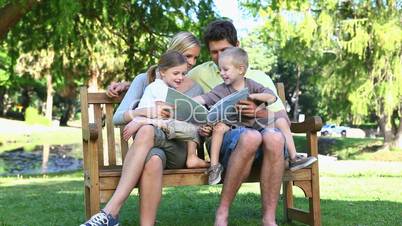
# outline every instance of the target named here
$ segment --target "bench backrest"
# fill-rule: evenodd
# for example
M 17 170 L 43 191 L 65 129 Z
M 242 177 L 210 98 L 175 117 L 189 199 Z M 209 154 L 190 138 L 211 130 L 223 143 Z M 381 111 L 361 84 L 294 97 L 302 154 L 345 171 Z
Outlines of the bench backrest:
M 111 168 L 121 166 L 128 149 L 129 143 L 124 140 L 122 135 L 123 131 L 123 126 L 116 129 L 112 121 L 115 105 L 120 103 L 122 98 L 111 98 L 107 96 L 105 92 L 89 93 L 87 87 L 81 87 L 81 113 L 82 129 L 84 145 L 84 155 L 91 155 L 84 159 L 84 161 L 90 157 L 94 158 L 98 157 L 99 169 L 106 168 Z M 285 102 L 285 95 L 283 83 L 276 83 L 278 94 L 282 101 Z M 96 153 L 88 153 L 89 140 L 97 140 L 95 147 L 91 147 L 91 152 L 98 152 Z

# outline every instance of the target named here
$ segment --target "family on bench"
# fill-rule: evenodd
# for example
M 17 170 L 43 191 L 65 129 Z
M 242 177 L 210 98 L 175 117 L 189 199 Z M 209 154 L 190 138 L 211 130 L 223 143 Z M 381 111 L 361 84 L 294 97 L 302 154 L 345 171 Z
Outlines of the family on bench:
M 92 225 L 107 226 L 118 225 L 119 211 L 134 188 L 138 185 L 140 200 L 140 225 L 155 225 L 157 211 L 162 195 L 164 169 L 207 168 L 209 184 L 223 183 L 219 205 L 215 214 L 215 226 L 227 226 L 229 219 L 229 209 L 242 183 L 249 176 L 253 163 L 257 162 L 260 166 L 260 181 L 262 205 L 262 226 L 277 226 L 275 216 L 283 176 L 286 168 L 293 171 L 308 167 L 318 160 L 315 156 L 297 155 L 290 128 L 291 124 L 275 86 L 270 77 L 261 71 L 248 69 L 248 57 L 246 52 L 240 48 L 236 30 L 231 21 L 219 20 L 209 23 L 204 32 L 204 41 L 212 60 L 193 68 L 200 53 L 200 43 L 190 32 L 180 32 L 173 37 L 165 54 L 161 56 L 157 65 L 150 68 L 147 72 L 136 76 L 132 83 L 113 83 L 108 87 L 107 95 L 112 98 L 124 97 L 113 116 L 113 124 L 118 125 L 125 125 L 123 132 L 124 141 L 133 138 L 133 142 L 126 153 L 121 172 L 121 176 L 115 191 L 102 210 L 81 225 L 87 226 Z M 213 105 L 223 98 L 244 88 L 249 90 L 248 100 L 240 100 L 236 106 L 239 113 L 236 118 L 229 118 L 213 124 L 206 123 L 198 125 L 171 119 L 174 109 L 164 102 L 168 88 L 173 88 L 191 97 L 198 102 L 209 107 Z M 197 156 L 197 146 L 202 145 L 202 140 L 208 140 L 210 163 Z

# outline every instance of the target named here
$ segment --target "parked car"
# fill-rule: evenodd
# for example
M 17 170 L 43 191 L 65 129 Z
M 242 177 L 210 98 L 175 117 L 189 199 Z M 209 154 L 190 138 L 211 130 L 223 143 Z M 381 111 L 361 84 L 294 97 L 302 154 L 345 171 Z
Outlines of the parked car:
M 327 124 L 322 127 L 321 131 L 320 131 L 322 136 L 332 135 L 337 134 L 343 136 L 341 137 L 346 137 L 347 133 L 347 131 L 351 128 L 344 126 L 339 126 L 332 124 Z

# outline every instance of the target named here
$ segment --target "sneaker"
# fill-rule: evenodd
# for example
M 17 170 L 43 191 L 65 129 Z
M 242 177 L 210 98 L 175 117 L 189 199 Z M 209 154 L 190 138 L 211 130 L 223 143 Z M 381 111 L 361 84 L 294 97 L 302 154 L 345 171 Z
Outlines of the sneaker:
M 210 166 L 207 171 L 208 175 L 209 173 L 208 180 L 209 185 L 214 185 L 218 184 L 221 180 L 221 175 L 223 170 L 223 166 L 219 163 L 216 165 Z
M 317 161 L 317 158 L 312 156 L 307 157 L 307 156 L 297 154 L 296 157 L 295 161 L 289 160 L 289 170 L 291 171 L 295 171 L 306 167 Z
M 79 225 L 82 226 L 117 226 L 119 225 L 118 220 L 117 218 L 113 218 L 111 214 L 106 214 L 102 209 L 100 212 L 92 216 L 88 221 L 83 224 Z

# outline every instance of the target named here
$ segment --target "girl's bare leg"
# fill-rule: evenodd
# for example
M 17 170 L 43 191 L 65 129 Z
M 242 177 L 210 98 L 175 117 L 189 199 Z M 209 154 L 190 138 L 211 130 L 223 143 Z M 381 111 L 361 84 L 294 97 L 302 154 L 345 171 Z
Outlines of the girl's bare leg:
M 197 156 L 197 143 L 192 141 L 188 141 L 187 144 L 187 157 L 186 164 L 187 168 L 204 168 L 209 167 L 209 163 L 202 159 Z

